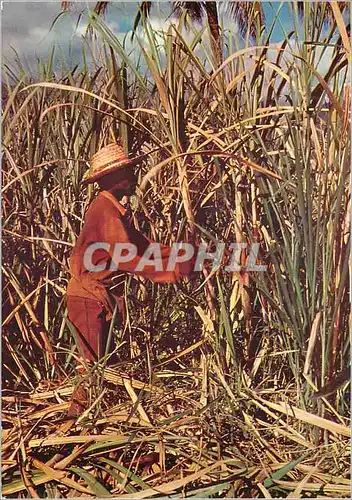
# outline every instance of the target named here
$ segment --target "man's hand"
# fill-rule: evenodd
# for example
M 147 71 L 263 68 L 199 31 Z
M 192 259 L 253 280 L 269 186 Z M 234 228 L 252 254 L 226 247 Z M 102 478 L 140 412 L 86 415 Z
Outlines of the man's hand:
M 195 275 L 196 271 L 194 270 L 197 258 L 197 251 L 196 251 L 194 256 L 187 261 L 181 262 L 178 263 L 181 275 L 190 277 L 195 277 Z

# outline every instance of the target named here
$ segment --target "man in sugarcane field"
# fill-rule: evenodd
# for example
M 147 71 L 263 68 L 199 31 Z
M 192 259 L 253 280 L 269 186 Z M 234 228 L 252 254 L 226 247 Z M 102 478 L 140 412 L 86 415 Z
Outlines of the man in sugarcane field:
M 70 269 L 71 277 L 67 290 L 67 299 L 68 317 L 77 334 L 79 355 L 77 365 L 78 372 L 84 373 L 86 367 L 97 361 L 106 354 L 109 327 L 116 304 L 118 308 L 118 320 L 121 327 L 125 320 L 124 284 L 122 279 L 115 285 L 114 278 L 130 273 L 141 276 L 160 283 L 176 283 L 182 275 L 189 275 L 194 265 L 194 259 L 176 261 L 171 271 L 169 260 L 171 249 L 168 245 L 159 245 L 159 253 L 155 259 L 155 263 L 145 259 L 145 251 L 155 243 L 136 229 L 128 212 L 121 201 L 134 193 L 137 186 L 137 180 L 134 167 L 141 162 L 142 157 L 129 159 L 119 144 L 110 144 L 102 149 L 92 157 L 89 171 L 84 175 L 83 185 L 97 182 L 101 191 L 90 205 L 85 217 L 84 224 L 70 259 Z M 69 418 L 77 416 L 87 407 L 87 395 L 82 383 L 74 389 L 68 414 Z

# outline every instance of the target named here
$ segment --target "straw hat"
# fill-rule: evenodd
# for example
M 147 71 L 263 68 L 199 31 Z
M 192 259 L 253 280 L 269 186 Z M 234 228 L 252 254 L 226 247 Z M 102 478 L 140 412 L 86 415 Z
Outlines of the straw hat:
M 90 169 L 85 174 L 83 178 L 83 185 L 95 182 L 95 181 L 103 176 L 136 164 L 142 159 L 140 158 L 129 159 L 126 155 L 121 145 L 113 143 L 106 146 L 92 156 L 90 163 Z

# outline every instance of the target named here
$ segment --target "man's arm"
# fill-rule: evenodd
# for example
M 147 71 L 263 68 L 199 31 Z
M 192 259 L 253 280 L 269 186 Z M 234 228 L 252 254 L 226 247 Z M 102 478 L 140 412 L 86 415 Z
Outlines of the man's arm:
M 120 214 L 114 210 L 110 209 L 105 211 L 102 220 L 102 225 L 100 229 L 101 241 L 107 243 L 111 246 L 108 251 L 112 261 L 119 271 L 128 272 L 147 278 L 155 282 L 166 283 L 173 283 L 179 280 L 180 275 L 183 274 L 178 263 L 175 264 L 174 270 L 168 272 L 167 267 L 171 248 L 165 245 L 160 245 L 160 259 L 157 259 L 157 266 L 147 264 L 143 266 L 143 255 L 150 244 L 154 242 L 132 227 L 124 224 Z M 123 262 L 123 258 L 126 253 L 129 244 L 135 245 L 137 251 L 134 257 Z M 116 243 L 122 245 L 114 252 Z M 156 270 L 161 268 L 163 270 Z
M 142 249 L 144 254 L 145 249 L 151 244 L 155 244 L 156 242 L 136 229 L 133 224 L 127 224 L 127 230 L 130 236 L 131 241 L 137 242 L 137 245 Z M 189 276 L 194 270 L 196 258 L 196 253 L 188 260 L 177 263 L 179 270 L 179 274 L 183 276 Z M 164 260 L 168 261 L 171 251 L 171 247 L 165 244 L 159 243 L 158 244 L 161 250 L 161 255 Z

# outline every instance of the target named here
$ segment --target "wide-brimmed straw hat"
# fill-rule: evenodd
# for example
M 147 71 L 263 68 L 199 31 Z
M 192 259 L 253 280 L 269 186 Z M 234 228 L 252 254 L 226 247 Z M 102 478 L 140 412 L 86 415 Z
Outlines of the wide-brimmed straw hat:
M 84 185 L 94 182 L 100 178 L 110 173 L 130 167 L 140 162 L 142 158 L 141 157 L 133 158 L 132 159 L 127 157 L 121 145 L 113 143 L 104 147 L 91 157 L 90 168 L 84 175 L 82 184 Z

